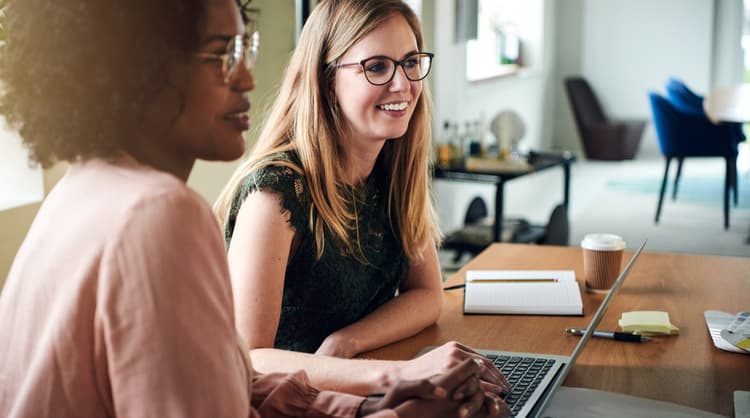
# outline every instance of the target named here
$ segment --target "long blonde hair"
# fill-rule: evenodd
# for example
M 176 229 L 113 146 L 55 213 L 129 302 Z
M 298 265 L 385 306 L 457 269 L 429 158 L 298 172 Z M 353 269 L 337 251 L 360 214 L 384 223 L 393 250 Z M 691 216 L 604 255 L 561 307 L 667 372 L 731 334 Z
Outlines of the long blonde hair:
M 268 165 L 286 165 L 305 176 L 312 199 L 309 228 L 314 231 L 318 258 L 323 254 L 325 226 L 352 250 L 358 243 L 350 243 L 350 231 L 356 230 L 357 214 L 346 206 L 352 195 L 345 194 L 346 155 L 338 139 L 344 136 L 344 123 L 336 105 L 333 85 L 335 70 L 333 64 L 357 42 L 394 14 L 403 15 L 413 31 L 420 51 L 424 48 L 421 26 L 414 12 L 402 0 L 324 0 L 315 7 L 303 29 L 297 47 L 285 72 L 281 88 L 258 139 L 249 157 L 242 162 L 220 194 L 214 208 L 222 226 L 226 228 L 231 204 L 243 181 L 249 173 Z M 407 257 L 418 262 L 426 245 L 439 243 L 440 237 L 430 186 L 429 152 L 431 147 L 430 98 L 425 82 L 405 135 L 400 139 L 385 142 L 380 158 L 389 176 L 388 193 L 388 215 L 392 227 L 398 234 Z M 302 167 L 268 159 L 272 154 L 293 150 L 298 153 Z

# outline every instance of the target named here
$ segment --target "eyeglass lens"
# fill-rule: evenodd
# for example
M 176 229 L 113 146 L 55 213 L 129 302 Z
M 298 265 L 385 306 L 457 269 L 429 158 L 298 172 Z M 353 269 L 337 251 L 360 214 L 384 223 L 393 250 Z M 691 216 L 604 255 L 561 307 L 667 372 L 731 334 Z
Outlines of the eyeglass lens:
M 259 47 L 259 32 L 255 31 L 250 35 L 249 40 L 240 35 L 235 36 L 228 42 L 226 53 L 225 71 L 227 80 L 233 75 L 239 63 L 243 61 L 246 67 L 250 70 L 254 68 L 257 58 Z
M 395 74 L 397 64 L 401 65 L 407 78 L 412 81 L 418 81 L 423 79 L 429 74 L 431 63 L 431 56 L 424 53 L 418 53 L 406 57 L 403 61 L 398 62 L 386 57 L 373 57 L 363 62 L 364 73 L 369 82 L 376 85 L 382 85 L 387 83 L 392 79 Z

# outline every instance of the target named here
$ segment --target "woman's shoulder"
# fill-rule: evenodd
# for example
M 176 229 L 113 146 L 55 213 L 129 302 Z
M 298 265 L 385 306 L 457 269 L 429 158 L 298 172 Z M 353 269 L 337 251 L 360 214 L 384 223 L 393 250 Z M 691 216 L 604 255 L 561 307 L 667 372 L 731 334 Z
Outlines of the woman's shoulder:
M 286 189 L 295 189 L 295 183 L 299 183 L 305 186 L 305 175 L 299 158 L 295 151 L 287 151 L 269 155 L 263 159 L 257 161 L 242 181 L 241 188 L 243 192 L 250 192 L 259 189 L 273 189 L 279 191 Z

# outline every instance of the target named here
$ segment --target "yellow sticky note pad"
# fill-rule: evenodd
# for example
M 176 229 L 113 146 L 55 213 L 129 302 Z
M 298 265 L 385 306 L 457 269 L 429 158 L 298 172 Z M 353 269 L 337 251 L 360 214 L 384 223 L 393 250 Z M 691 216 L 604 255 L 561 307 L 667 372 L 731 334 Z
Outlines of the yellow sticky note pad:
M 675 335 L 679 333 L 679 329 L 671 323 L 667 312 L 659 311 L 634 311 L 623 313 L 619 321 L 619 325 L 624 332 L 642 334 L 652 334 Z

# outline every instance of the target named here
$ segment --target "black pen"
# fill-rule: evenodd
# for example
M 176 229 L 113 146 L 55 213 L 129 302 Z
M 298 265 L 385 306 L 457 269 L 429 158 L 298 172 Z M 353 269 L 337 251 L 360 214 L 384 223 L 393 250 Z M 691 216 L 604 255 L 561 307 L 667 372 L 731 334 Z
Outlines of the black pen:
M 614 332 L 596 330 L 592 333 L 594 337 L 605 338 L 621 341 L 635 342 L 639 343 L 649 341 L 652 339 L 647 336 L 637 334 Z M 566 328 L 565 332 L 575 335 L 583 335 L 586 331 L 586 329 L 580 328 Z

